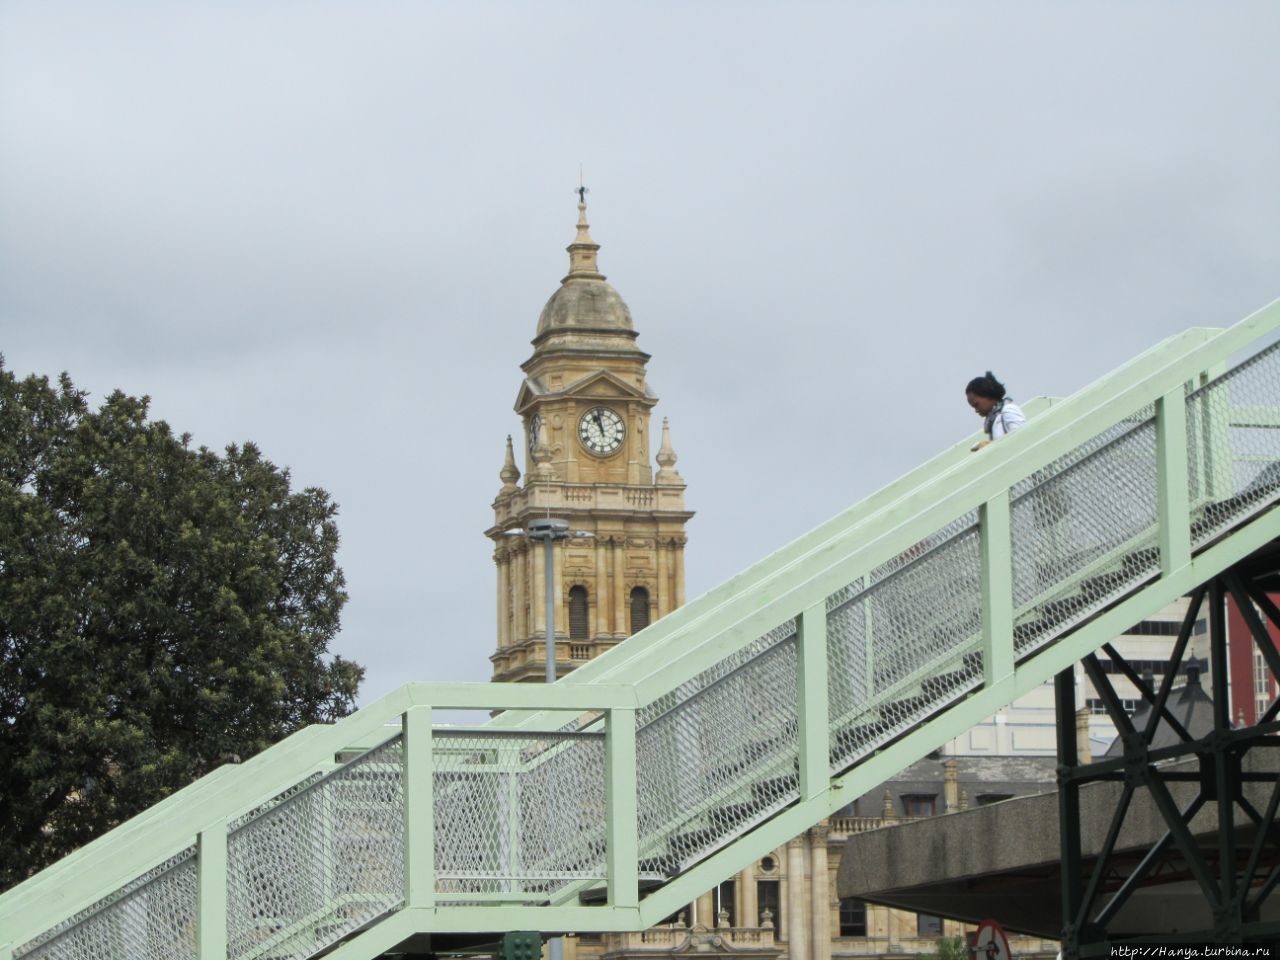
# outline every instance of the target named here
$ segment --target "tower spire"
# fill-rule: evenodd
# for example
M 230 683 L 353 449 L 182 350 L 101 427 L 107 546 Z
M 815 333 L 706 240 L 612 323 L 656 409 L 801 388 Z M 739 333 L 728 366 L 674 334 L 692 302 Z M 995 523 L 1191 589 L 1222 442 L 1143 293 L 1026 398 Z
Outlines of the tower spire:
M 589 233 L 589 224 L 587 220 L 585 196 L 589 190 L 581 183 L 577 191 L 579 197 L 578 208 L 578 217 L 575 240 L 566 249 L 570 256 L 570 267 L 568 275 L 561 282 L 566 283 L 574 279 L 587 279 L 602 280 L 606 278 L 598 271 L 597 254 L 600 245 L 593 241 Z

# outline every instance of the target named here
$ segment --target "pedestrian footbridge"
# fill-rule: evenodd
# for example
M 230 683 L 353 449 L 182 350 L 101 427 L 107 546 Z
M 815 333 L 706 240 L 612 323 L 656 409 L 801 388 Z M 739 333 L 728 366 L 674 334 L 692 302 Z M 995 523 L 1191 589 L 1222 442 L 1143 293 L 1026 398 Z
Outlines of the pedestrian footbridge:
M 1280 535 L 1280 358 L 1280 301 L 1227 329 L 1193 329 L 1159 344 L 1069 399 L 1029 404 L 1028 427 L 974 456 L 970 437 L 553 685 L 409 684 L 338 723 L 304 729 L 244 764 L 225 766 L 0 897 L 0 960 L 367 957 L 458 944 L 503 931 L 617 931 L 648 927 L 1151 614 Z M 439 725 L 435 711 L 477 710 L 473 726 Z

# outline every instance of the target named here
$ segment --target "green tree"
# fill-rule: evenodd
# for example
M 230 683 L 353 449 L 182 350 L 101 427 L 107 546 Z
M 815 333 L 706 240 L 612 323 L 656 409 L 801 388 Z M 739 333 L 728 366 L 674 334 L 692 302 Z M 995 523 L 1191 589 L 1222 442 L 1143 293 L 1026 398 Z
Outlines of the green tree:
M 252 755 L 301 726 L 333 719 L 351 711 L 364 669 L 327 652 L 346 598 L 337 552 L 336 507 L 320 488 L 291 492 L 289 474 L 263 458 L 255 445 L 230 446 L 221 457 L 147 417 L 149 401 L 115 392 L 93 411 L 68 377 L 17 379 L 0 358 L 0 889 L 6 888 L 224 762 Z

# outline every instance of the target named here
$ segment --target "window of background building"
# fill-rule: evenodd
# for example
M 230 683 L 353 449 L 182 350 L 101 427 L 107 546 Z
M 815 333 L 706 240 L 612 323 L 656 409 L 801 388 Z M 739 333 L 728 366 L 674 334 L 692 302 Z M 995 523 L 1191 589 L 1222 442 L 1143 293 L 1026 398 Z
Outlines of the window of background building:
M 587 589 L 580 585 L 574 585 L 569 592 L 569 639 L 589 639 L 588 611 L 588 596 Z
M 905 817 L 924 817 L 933 816 L 936 812 L 936 794 L 904 794 L 901 798 Z
M 713 892 L 713 896 L 715 916 L 710 925 L 718 926 L 721 910 L 728 911 L 728 922 L 731 927 L 737 926 L 735 905 L 736 885 L 735 880 L 728 880 L 721 883 Z
M 645 587 L 634 587 L 630 595 L 630 634 L 636 634 L 650 623 L 649 592 Z
M 775 938 L 781 939 L 784 935 L 780 905 L 780 884 L 778 880 L 757 880 L 757 901 L 760 917 L 756 919 L 756 924 L 760 923 L 766 909 L 771 912 Z
M 867 933 L 867 911 L 865 901 L 855 898 L 841 898 L 839 910 L 839 936 L 844 937 L 865 937 Z
M 917 935 L 921 937 L 939 937 L 942 933 L 942 921 L 940 917 L 928 914 L 917 914 Z

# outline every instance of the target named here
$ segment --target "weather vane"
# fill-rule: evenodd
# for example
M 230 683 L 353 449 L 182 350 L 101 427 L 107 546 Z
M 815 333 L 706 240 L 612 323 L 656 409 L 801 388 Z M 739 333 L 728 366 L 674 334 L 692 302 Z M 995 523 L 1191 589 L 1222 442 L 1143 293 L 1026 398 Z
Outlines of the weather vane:
M 582 165 L 580 164 L 579 186 L 575 192 L 579 193 L 580 203 L 585 204 L 585 196 L 590 190 L 584 186 Z

